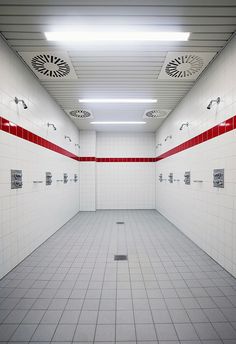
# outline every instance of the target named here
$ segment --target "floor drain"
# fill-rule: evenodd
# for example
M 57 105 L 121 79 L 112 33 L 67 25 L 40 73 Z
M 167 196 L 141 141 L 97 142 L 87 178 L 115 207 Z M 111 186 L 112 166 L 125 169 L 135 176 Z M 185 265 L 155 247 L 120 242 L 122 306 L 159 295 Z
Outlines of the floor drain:
M 123 225 L 125 223 L 123 222 L 119 221 L 115 223 L 118 225 Z
M 114 255 L 114 260 L 120 260 L 125 261 L 123 260 L 128 260 L 128 256 L 126 255 Z

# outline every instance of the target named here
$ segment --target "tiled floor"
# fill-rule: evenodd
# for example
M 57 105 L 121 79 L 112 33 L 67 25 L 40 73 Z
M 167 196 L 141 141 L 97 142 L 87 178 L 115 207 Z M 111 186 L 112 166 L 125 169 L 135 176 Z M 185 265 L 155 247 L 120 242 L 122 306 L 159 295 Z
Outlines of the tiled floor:
M 227 273 L 164 218 L 155 211 L 98 211 L 94 213 L 80 213 L 18 266 L 0 282 L 0 341 L 7 343 L 50 343 L 126 343 L 195 344 L 236 344 L 236 280 Z M 114 261 L 114 254 L 128 254 L 128 261 Z M 125 225 L 117 225 L 116 221 L 124 221 Z

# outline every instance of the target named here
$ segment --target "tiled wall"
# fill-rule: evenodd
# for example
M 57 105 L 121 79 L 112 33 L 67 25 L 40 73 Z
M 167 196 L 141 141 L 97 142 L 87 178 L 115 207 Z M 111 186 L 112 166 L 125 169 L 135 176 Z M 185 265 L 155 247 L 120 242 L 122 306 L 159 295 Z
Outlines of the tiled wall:
M 156 179 L 156 208 L 197 244 L 231 273 L 236 276 L 236 130 L 231 130 L 233 124 L 236 129 L 236 123 L 232 121 L 223 122 L 236 115 L 236 69 L 231 67 L 235 65 L 236 57 L 236 38 L 234 38 L 197 82 L 193 88 L 157 132 L 156 142 L 163 145 L 157 149 L 156 155 L 159 156 L 171 149 L 183 143 L 222 122 L 218 128 L 218 133 L 226 132 L 214 138 L 215 130 L 210 131 L 201 138 L 200 144 L 165 158 L 157 162 Z M 216 167 L 225 169 L 225 187 L 221 189 L 214 188 L 212 179 L 213 171 Z M 161 172 L 165 180 L 171 171 L 174 175 L 174 179 L 180 179 L 172 184 L 167 181 L 159 182 L 157 177 Z M 191 171 L 191 185 L 185 185 L 183 181 L 185 171 Z M 211 110 L 207 110 L 207 106 L 211 99 L 216 99 L 219 95 L 221 102 L 218 106 L 214 103 Z M 180 131 L 179 128 L 183 122 L 189 122 L 189 127 Z M 164 140 L 168 135 L 172 135 L 172 139 Z M 193 182 L 197 180 L 203 182 Z
M 79 142 L 79 133 L 75 126 L 56 104 L 36 79 L 7 46 L 4 42 L 0 39 L 0 55 L 1 67 L 0 90 L 0 116 L 26 129 L 24 133 L 29 135 L 24 139 L 19 132 L 10 133 L 5 130 L 0 130 L 0 278 L 10 270 L 79 211 L 79 184 L 69 180 L 79 171 L 79 165 L 77 161 L 69 157 L 50 150 L 54 148 L 58 151 L 61 146 L 61 153 L 71 152 L 73 156 L 78 154 L 78 149 L 74 144 Z M 18 190 L 11 190 L 10 179 L 10 169 L 23 169 L 23 188 Z M 50 187 L 45 185 L 45 171 L 50 171 L 53 176 L 53 183 Z M 14 101 L 15 96 L 23 98 L 28 105 L 28 109 L 24 110 L 21 104 L 16 105 Z M 68 173 L 69 181 L 66 185 L 55 180 L 62 180 L 63 173 Z M 48 122 L 54 123 L 57 128 L 56 132 L 47 126 Z M 70 135 L 72 143 L 65 140 L 64 135 Z M 37 144 L 37 134 L 40 141 L 45 143 L 45 146 Z M 52 145 L 47 144 L 39 138 L 46 139 Z M 34 184 L 33 181 L 42 181 L 44 183 Z
M 155 209 L 155 163 L 151 162 L 104 162 L 104 158 L 108 157 L 111 158 L 153 158 L 155 155 L 155 136 L 151 133 L 116 133 L 98 132 L 97 137 L 97 209 Z
M 80 156 L 84 160 L 80 164 L 80 211 L 96 211 L 96 164 L 95 160 L 96 154 L 96 131 L 89 131 L 83 130 L 85 131 L 80 131 Z

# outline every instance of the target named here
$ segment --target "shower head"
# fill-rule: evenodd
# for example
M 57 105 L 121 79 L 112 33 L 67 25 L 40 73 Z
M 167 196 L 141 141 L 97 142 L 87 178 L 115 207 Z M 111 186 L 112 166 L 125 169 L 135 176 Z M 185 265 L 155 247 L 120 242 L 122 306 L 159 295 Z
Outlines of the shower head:
M 179 130 L 183 130 L 184 125 L 185 126 L 188 127 L 189 125 L 189 123 L 187 121 L 186 123 L 182 123 L 182 124 L 179 129 Z
M 56 130 L 56 126 L 52 123 L 47 123 L 48 128 L 49 127 L 52 126 L 54 130 Z
M 172 138 L 172 135 L 168 135 L 165 139 L 166 142 L 167 140 Z
M 70 143 L 72 141 L 70 137 L 68 136 L 64 136 L 64 138 L 68 140 Z
M 213 103 L 215 103 L 219 104 L 221 100 L 220 97 L 216 97 L 218 98 L 211 100 L 207 107 L 208 110 L 210 110 L 212 106 Z
M 27 109 L 28 107 L 23 99 L 19 99 L 16 97 L 15 96 L 14 100 L 16 104 L 21 103 L 22 103 L 24 109 Z

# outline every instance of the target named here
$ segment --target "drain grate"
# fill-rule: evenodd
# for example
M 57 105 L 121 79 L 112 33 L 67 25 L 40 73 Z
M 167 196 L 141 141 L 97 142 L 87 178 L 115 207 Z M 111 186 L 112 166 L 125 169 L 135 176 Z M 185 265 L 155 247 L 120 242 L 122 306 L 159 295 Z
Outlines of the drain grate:
M 118 261 L 122 260 L 120 261 L 128 260 L 128 256 L 126 255 L 114 255 L 114 260 L 118 260 L 116 261 L 120 260 Z
M 122 225 L 126 222 L 117 221 L 119 222 L 116 222 L 117 225 Z

